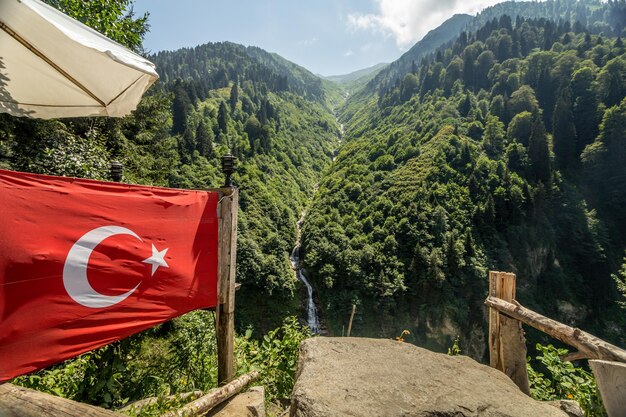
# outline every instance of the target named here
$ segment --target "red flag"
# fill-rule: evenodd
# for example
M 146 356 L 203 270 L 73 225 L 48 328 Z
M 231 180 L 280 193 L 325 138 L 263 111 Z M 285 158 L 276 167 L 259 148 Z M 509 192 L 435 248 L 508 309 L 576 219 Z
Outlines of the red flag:
M 0 382 L 39 369 L 120 339 L 195 309 L 217 306 L 218 193 L 159 188 L 21 173 L 0 170 Z

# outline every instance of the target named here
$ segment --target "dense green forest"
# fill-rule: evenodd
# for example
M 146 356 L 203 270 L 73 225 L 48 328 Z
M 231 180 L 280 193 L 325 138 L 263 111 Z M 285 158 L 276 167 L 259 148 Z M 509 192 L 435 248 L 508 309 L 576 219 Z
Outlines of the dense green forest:
M 241 186 L 237 280 L 244 285 L 238 293 L 238 312 L 242 329 L 252 324 L 257 336 L 279 325 L 285 316 L 298 313 L 299 299 L 296 295 L 296 280 L 288 258 L 296 239 L 296 224 L 321 174 L 329 164 L 339 133 L 337 123 L 328 108 L 326 95 L 321 86 L 321 80 L 306 70 L 279 57 L 259 49 L 228 43 L 218 43 L 170 52 L 162 52 L 151 57 L 165 80 L 158 88 L 172 97 L 172 121 L 171 134 L 178 138 L 178 152 L 181 156 L 182 166 L 176 177 L 168 179 L 168 185 L 182 187 L 203 187 L 210 179 L 219 183 L 219 179 L 207 177 L 206 164 L 215 172 L 219 165 L 219 157 L 229 151 L 239 158 L 239 166 L 235 181 Z
M 618 35 L 623 31 L 626 19 L 623 10 L 619 8 L 619 2 L 602 2 L 598 0 L 551 0 L 546 2 L 526 1 L 522 2 L 506 1 L 487 8 L 474 17 L 462 14 L 454 15 L 441 25 L 431 31 L 398 59 L 377 74 L 373 81 L 369 82 L 367 92 L 374 90 L 387 89 L 409 72 L 415 71 L 413 67 L 421 62 L 421 60 L 447 43 L 455 40 L 464 32 L 475 32 L 488 22 L 507 14 L 514 21 L 518 16 L 524 18 L 542 18 L 554 21 L 567 21 L 579 31 L 583 28 L 587 31 L 597 34 L 601 33 Z
M 524 304 L 564 322 L 581 326 L 623 345 L 625 339 L 623 314 L 618 311 L 616 285 L 610 274 L 618 270 L 624 253 L 626 224 L 622 211 L 625 180 L 626 54 L 622 38 L 626 3 L 551 2 L 543 3 L 504 3 L 498 10 L 518 13 L 516 18 L 505 15 L 487 21 L 475 31 L 461 33 L 457 40 L 439 48 L 389 85 L 375 77 L 364 90 L 349 99 L 339 117 L 346 127 L 346 137 L 336 161 L 321 183 L 303 229 L 305 265 L 316 286 L 324 321 L 333 334 L 340 334 L 353 304 L 357 304 L 356 335 L 391 337 L 401 329 L 410 329 L 414 342 L 440 350 L 460 334 L 464 353 L 483 359 L 486 347 L 483 306 L 489 269 L 513 271 L 518 274 L 518 299 Z M 578 21 L 522 17 L 521 8 L 549 8 L 558 3 L 579 11 L 593 30 Z

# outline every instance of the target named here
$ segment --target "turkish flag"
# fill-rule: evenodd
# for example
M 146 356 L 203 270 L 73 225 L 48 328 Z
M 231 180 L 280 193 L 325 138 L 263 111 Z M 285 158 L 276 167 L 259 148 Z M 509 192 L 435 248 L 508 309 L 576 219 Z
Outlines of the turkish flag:
M 213 307 L 217 305 L 218 192 L 194 191 L 132 185 L 13 172 L 0 170 L 0 382 L 40 369 L 128 336 L 195 309 Z

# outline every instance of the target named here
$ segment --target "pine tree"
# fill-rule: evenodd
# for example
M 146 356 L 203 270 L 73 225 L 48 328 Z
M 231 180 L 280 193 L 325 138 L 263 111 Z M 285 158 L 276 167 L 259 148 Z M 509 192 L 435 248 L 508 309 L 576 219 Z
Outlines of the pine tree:
M 187 116 L 191 109 L 192 105 L 187 93 L 183 87 L 181 82 L 178 82 L 174 90 L 174 99 L 172 103 L 172 116 L 173 120 L 172 129 L 172 134 L 179 134 L 184 132 L 187 126 Z
M 221 101 L 218 111 L 218 127 L 219 131 L 226 134 L 228 131 L 228 125 L 229 115 L 227 106 L 226 106 L 225 102 Z
M 598 133 L 599 118 L 598 113 L 598 100 L 596 91 L 594 87 L 595 75 L 593 70 L 588 67 L 584 67 L 573 73 L 571 85 L 572 90 L 573 110 L 574 121 L 577 137 L 577 154 L 580 155 L 586 146 L 592 143 L 595 139 Z
M 567 85 L 561 89 L 555 108 L 553 118 L 553 137 L 554 151 L 559 167 L 566 172 L 575 166 L 577 158 L 577 142 L 574 118 L 572 111 L 571 88 Z
M 236 81 L 232 86 L 231 88 L 229 100 L 231 110 L 234 111 L 238 102 L 239 98 L 238 85 Z
M 490 115 L 487 120 L 484 133 L 484 143 L 483 145 L 486 152 L 491 158 L 498 159 L 502 156 L 504 148 L 504 125 L 497 116 Z
M 467 91 L 465 95 L 465 97 L 460 103 L 458 109 L 462 117 L 467 117 L 472 108 L 472 104 L 471 95 L 469 91 Z
M 212 146 L 213 138 L 213 134 L 204 121 L 201 121 L 198 126 L 196 133 L 196 148 L 201 155 L 210 158 L 214 156 Z
M 626 96 L 626 60 L 621 57 L 613 59 L 607 63 L 598 76 L 599 91 L 604 103 L 609 107 L 618 105 L 622 99 Z
M 181 145 L 181 154 L 183 157 L 183 161 L 187 163 L 193 160 L 193 153 L 196 148 L 196 144 L 195 139 L 190 127 L 187 127 L 184 132 L 181 141 L 182 141 Z
M 534 180 L 543 182 L 545 185 L 549 182 L 551 177 L 550 158 L 546 130 L 542 118 L 540 114 L 535 114 L 534 117 L 532 130 L 529 142 L 528 152 L 531 165 L 532 175 Z

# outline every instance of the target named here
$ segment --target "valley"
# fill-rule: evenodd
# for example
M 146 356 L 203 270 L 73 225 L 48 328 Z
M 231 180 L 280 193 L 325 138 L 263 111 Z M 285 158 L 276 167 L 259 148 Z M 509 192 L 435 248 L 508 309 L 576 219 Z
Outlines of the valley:
M 119 119 L 28 120 L 0 114 L 0 169 L 109 180 L 109 161 L 118 160 L 124 165 L 123 182 L 200 190 L 221 185 L 220 157 L 229 152 L 237 157 L 237 170 L 233 178 L 240 191 L 237 262 L 236 347 L 241 371 L 260 368 L 271 400 L 289 397 L 293 383 L 299 342 L 313 335 L 343 336 L 354 305 L 352 336 L 402 340 L 444 354 L 452 346 L 478 361 L 487 362 L 487 318 L 483 304 L 488 288 L 488 270 L 516 272 L 519 301 L 529 308 L 622 346 L 626 345 L 626 318 L 623 305 L 626 295 L 626 217 L 623 212 L 626 195 L 626 4 L 622 1 L 564 0 L 541 2 L 502 2 L 475 15 L 455 14 L 392 62 L 343 75 L 323 78 L 273 52 L 229 42 L 216 42 L 149 54 L 161 77 L 132 115 Z M 214 316 L 202 310 L 19 382 L 27 386 L 110 407 L 149 396 L 215 386 Z M 527 334 L 530 357 L 544 352 L 537 344 L 555 343 L 532 329 Z M 76 371 L 94 383 L 72 384 Z M 129 30 L 141 39 L 145 26 Z M 138 38 L 119 35 L 118 42 Z M 122 358 L 136 358 L 128 365 Z

